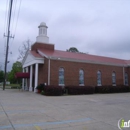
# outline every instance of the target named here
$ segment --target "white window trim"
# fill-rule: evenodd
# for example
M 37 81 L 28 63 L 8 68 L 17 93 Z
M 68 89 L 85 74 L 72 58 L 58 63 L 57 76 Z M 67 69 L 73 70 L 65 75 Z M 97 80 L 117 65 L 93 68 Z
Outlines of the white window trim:
M 112 86 L 116 86 L 116 74 L 114 70 L 112 73 Z M 113 77 L 115 81 L 115 83 L 113 83 L 113 82 Z M 113 74 L 114 74 L 114 75 L 113 76 Z
M 97 84 L 97 86 L 102 86 L 102 84 Z
M 116 86 L 116 84 L 112 84 L 112 86 Z
M 124 83 L 125 86 L 129 86 L 129 81 L 128 83 L 129 80 L 128 79 L 128 75 L 125 71 L 125 77 L 124 78 L 126 82 L 126 73 L 127 75 L 127 85 L 125 81 Z
M 59 82 L 59 86 L 65 86 L 65 84 L 60 84 Z M 64 72 L 64 68 L 62 67 L 60 67 L 59 70 L 62 68 Z
M 83 84 L 79 84 L 79 86 L 86 86 Z
M 59 84 L 59 86 L 63 86 L 64 88 L 65 84 Z
M 98 70 L 97 73 L 97 86 L 102 86 L 102 74 L 100 70 Z M 101 83 L 98 83 L 98 76 L 100 73 L 100 79 Z
M 80 71 L 82 71 L 83 73 L 83 84 L 81 84 L 79 83 L 79 86 L 86 86 L 84 84 L 84 71 L 85 70 L 81 69 L 79 71 L 79 77 L 80 75 Z M 79 78 L 79 82 L 80 82 L 80 76 Z

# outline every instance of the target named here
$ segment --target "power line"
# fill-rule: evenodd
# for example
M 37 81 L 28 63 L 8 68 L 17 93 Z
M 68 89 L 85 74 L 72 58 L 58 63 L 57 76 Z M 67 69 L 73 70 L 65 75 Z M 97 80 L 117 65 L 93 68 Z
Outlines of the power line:
M 7 15 L 9 14 L 9 10 L 7 13 L 8 8 L 7 10 L 7 5 L 9 4 L 9 0 L 6 0 L 6 8 L 5 6 L 6 9 L 5 14 L 4 27 L 4 32 L 7 33 L 7 26 L 5 25 L 9 24 L 7 22 Z M 4 57 L 6 54 L 6 38 L 4 41 Z
M 18 0 L 16 0 L 15 5 L 15 7 L 17 2 L 17 7 L 18 7 L 17 12 L 18 10 L 17 16 L 15 20 L 16 20 L 14 28 L 12 29 L 13 31 L 14 37 L 16 35 L 16 31 L 18 23 L 18 22 L 20 11 L 22 0 L 19 0 L 19 4 L 17 1 Z M 14 38 L 11 42 L 11 44 L 14 42 Z M 18 6 L 18 5 L 19 5 L 20 6 Z M 11 46 L 11 47 L 12 47 L 13 46 Z
M 21 4 L 22 2 L 22 0 L 20 0 L 20 2 L 18 12 L 16 23 L 15 29 L 14 32 L 14 36 L 16 31 L 16 30 L 19 17 Z
M 17 0 L 14 0 L 13 3 L 14 3 L 12 9 L 12 20 L 11 24 L 12 22 L 11 26 L 11 30 L 13 30 L 14 23 L 15 15 L 16 10 Z
M 6 10 L 5 15 L 4 26 L 4 30 L 6 33 L 7 30 L 7 26 L 6 28 L 5 24 L 7 24 L 7 10 L 8 0 L 6 2 Z

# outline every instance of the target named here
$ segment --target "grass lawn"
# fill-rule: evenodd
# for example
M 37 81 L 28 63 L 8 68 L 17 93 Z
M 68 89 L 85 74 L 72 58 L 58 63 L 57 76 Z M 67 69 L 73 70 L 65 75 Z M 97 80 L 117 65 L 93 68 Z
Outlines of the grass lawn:
M 20 85 L 21 84 L 8 84 L 10 85 L 7 85 L 6 84 L 5 89 L 19 89 Z M 0 88 L 4 87 L 2 86 L 4 85 L 0 85 Z

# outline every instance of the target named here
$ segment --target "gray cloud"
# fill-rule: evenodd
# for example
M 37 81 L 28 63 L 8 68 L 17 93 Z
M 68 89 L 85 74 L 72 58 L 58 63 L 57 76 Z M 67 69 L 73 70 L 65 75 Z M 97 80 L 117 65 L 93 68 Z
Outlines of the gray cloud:
M 15 37 L 14 41 L 10 45 L 10 49 L 13 53 L 8 55 L 10 61 L 8 69 L 11 68 L 12 63 L 16 61 L 18 56 L 18 48 L 21 46 L 22 42 L 29 38 L 31 41 L 35 42 L 36 38 L 38 34 L 38 26 L 42 21 L 47 23 L 48 28 L 48 35 L 50 38 L 50 42 L 55 44 L 55 49 L 65 50 L 72 46 L 76 47 L 82 52 L 86 52 L 90 54 L 109 56 L 119 58 L 129 59 L 130 51 L 129 53 L 130 44 L 130 40 L 129 36 L 130 32 L 130 11 L 129 4 L 130 6 L 130 1 L 126 0 L 90 0 L 44 0 L 46 1 L 40 0 L 35 1 L 29 0 L 25 0 L 27 1 L 22 1 L 20 13 L 16 31 L 10 30 L 13 35 L 15 32 Z M 6 5 L 6 1 L 2 1 L 0 7 L 0 20 L 1 18 L 0 41 L 1 46 L 0 48 L 0 52 L 4 53 L 4 40 L 3 36 L 4 30 L 4 17 Z M 0 54 L 0 60 L 2 61 L 4 60 L 3 55 Z

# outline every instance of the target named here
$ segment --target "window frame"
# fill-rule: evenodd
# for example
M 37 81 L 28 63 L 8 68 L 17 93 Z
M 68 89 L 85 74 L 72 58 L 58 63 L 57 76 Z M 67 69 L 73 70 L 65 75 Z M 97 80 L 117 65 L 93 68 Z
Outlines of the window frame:
M 128 73 L 126 71 L 124 75 L 124 85 L 128 86 L 129 85 L 129 82 L 128 82 Z M 127 83 L 126 82 L 127 81 Z M 127 75 L 127 76 L 126 76 Z M 127 77 L 127 78 L 126 78 Z M 127 80 L 126 80 L 127 79 Z
M 60 67 L 58 73 L 58 84 L 61 86 L 65 86 L 65 80 L 64 80 L 65 76 L 64 75 L 65 71 L 63 67 Z M 62 79 L 63 81 L 61 81 Z M 62 84 L 62 82 L 63 82 L 63 83 Z
M 81 69 L 79 71 L 79 86 L 84 86 L 84 71 L 85 70 Z
M 102 86 L 102 75 L 100 70 L 98 70 L 97 73 L 97 86 Z
M 116 86 L 116 74 L 114 70 L 112 73 L 112 86 Z

